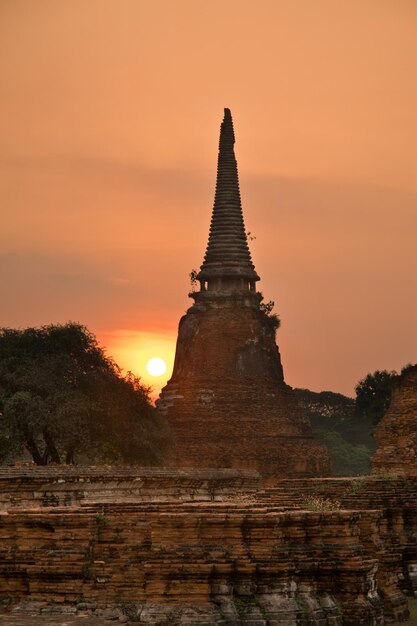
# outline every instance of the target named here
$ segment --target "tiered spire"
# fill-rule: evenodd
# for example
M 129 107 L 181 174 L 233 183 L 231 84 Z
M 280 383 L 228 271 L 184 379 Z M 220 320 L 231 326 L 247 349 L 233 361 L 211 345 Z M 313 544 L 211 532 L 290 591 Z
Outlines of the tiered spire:
M 203 263 L 197 276 L 197 280 L 204 281 L 214 278 L 224 278 L 241 277 L 251 282 L 259 280 L 253 264 L 249 250 L 242 212 L 238 178 L 237 164 L 234 152 L 235 139 L 232 118 L 230 109 L 224 108 L 224 120 L 221 125 L 215 198 L 213 210 L 208 243 Z

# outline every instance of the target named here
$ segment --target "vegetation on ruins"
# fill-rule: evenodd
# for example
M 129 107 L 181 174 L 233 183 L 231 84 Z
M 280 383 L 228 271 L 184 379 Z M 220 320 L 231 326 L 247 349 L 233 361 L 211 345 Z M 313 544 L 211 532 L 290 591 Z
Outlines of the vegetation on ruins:
M 336 511 L 341 509 L 341 502 L 337 500 L 332 499 L 319 496 L 308 496 L 303 500 L 302 505 L 305 509 L 313 511 Z
M 197 280 L 197 275 L 198 273 L 196 269 L 192 269 L 189 274 L 190 283 L 191 287 L 191 291 L 193 292 L 196 290 L 198 281 Z
M 277 313 L 273 313 L 273 309 L 275 305 L 275 302 L 271 300 L 267 302 L 264 302 L 264 297 L 261 291 L 260 293 L 259 291 L 260 299 L 259 307 L 262 313 L 264 313 L 273 329 L 276 330 L 280 327 L 281 321 Z
M 120 369 L 98 344 L 96 338 L 86 327 L 76 323 L 70 323 L 63 325 L 52 325 L 21 330 L 6 328 L 0 329 L 0 462 L 8 462 L 17 458 L 25 451 L 30 454 L 35 464 L 87 462 L 121 462 L 147 464 L 159 464 L 168 440 L 165 424 L 155 411 L 149 399 L 149 388 L 142 385 L 137 377 L 130 373 L 123 377 Z

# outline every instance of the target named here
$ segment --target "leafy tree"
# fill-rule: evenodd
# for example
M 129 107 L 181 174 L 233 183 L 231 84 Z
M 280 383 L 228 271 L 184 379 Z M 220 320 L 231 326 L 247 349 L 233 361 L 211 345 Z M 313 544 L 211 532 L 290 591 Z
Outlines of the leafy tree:
M 359 411 L 363 411 L 367 417 L 371 419 L 374 425 L 378 423 L 385 413 L 390 403 L 391 397 L 391 387 L 393 379 L 397 376 L 397 371 L 377 370 L 373 374 L 369 374 L 358 382 L 355 388 L 356 396 L 356 407 Z
M 342 394 L 328 391 L 314 392 L 307 389 L 295 389 L 294 392 L 301 407 L 309 418 L 313 428 L 314 435 L 327 446 L 331 457 L 333 474 L 341 476 L 347 476 L 367 474 L 370 470 L 370 459 L 376 448 L 372 434 L 373 426 L 372 421 L 365 416 L 356 412 L 355 400 Z
M 370 450 L 364 444 L 356 445 L 351 444 L 345 440 L 339 432 L 331 431 L 316 430 L 315 434 L 321 441 L 327 445 L 331 458 L 333 474 L 337 476 L 345 476 L 366 475 L 370 473 Z
M 120 368 L 99 346 L 95 337 L 86 327 L 75 323 L 17 330 L 8 328 L 0 329 L 0 460 L 10 460 L 26 450 L 36 464 L 59 463 L 73 463 L 76 458 L 91 462 L 134 462 L 144 464 L 156 464 L 161 462 L 169 442 L 166 424 L 156 413 L 149 399 L 149 389 L 141 384 L 139 379 L 132 374 L 122 376 Z

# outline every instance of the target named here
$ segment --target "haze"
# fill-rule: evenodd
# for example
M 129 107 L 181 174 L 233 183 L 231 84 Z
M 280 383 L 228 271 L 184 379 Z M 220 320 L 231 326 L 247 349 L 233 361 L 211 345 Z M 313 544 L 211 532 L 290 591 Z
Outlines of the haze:
M 171 365 L 179 318 L 189 305 L 189 271 L 202 263 L 213 200 L 219 127 L 225 106 L 232 109 L 237 139 L 236 147 L 246 228 L 257 237 L 249 243 L 265 298 L 274 300 L 283 324 L 277 335 L 287 382 L 293 386 L 352 393 L 358 379 L 377 368 L 397 369 L 417 359 L 416 233 L 417 229 L 417 3 L 413 0 L 257 0 L 170 0 L 0 0 L 0 197 L 2 216 L 0 234 L 0 326 L 20 327 L 72 320 L 86 324 L 122 365 L 146 378 L 145 359 L 160 355 Z

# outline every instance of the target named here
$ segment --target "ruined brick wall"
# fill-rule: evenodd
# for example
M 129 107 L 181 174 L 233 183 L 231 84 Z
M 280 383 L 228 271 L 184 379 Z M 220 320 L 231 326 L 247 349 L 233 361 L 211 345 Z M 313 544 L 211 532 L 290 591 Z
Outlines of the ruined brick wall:
M 361 477 L 353 479 L 303 479 L 278 481 L 274 487 L 256 490 L 257 476 L 248 472 L 172 470 L 143 469 L 132 472 L 131 468 L 69 468 L 48 468 L 35 470 L 11 468 L 0 474 L 4 503 L 6 486 L 11 488 L 8 510 L 0 513 L 0 589 L 14 601 L 24 598 L 45 602 L 92 602 L 96 606 L 133 603 L 142 610 L 143 623 L 160 625 L 167 616 L 177 624 L 183 618 L 191 624 L 244 623 L 251 619 L 264 626 L 272 620 L 279 624 L 307 620 L 312 626 L 390 624 L 406 616 L 406 602 L 400 588 L 416 591 L 417 551 L 417 479 L 389 479 L 385 477 Z M 54 506 L 53 496 L 71 492 L 71 485 L 77 485 L 77 472 L 79 481 L 92 480 L 84 488 L 91 493 L 75 507 L 75 496 L 65 508 Z M 342 508 L 334 511 L 305 509 L 308 496 L 337 499 Z M 49 490 L 49 501 L 31 501 L 29 509 L 22 509 L 22 494 L 38 493 L 40 478 Z M 118 483 L 135 478 L 144 481 L 141 493 L 119 495 Z M 100 500 L 107 483 L 109 492 L 106 500 Z M 98 503 L 92 506 L 96 487 Z M 206 500 L 211 493 L 216 501 Z M 206 501 L 191 501 L 205 496 Z
M 274 506 L 304 508 L 313 499 L 322 499 L 338 502 L 344 510 L 380 510 L 382 514 L 380 529 L 382 547 L 378 558 L 379 562 L 377 577 L 379 586 L 384 587 L 388 579 L 392 585 L 398 579 L 400 588 L 408 593 L 417 594 L 417 478 L 397 478 L 393 476 L 373 476 L 350 478 L 313 479 L 307 480 L 277 480 L 275 486 L 262 491 L 257 495 L 258 501 Z M 399 550 L 401 555 L 401 565 L 397 564 Z
M 73 506 L 110 503 L 114 504 L 127 503 L 169 501 L 219 501 L 241 492 L 252 493 L 260 487 L 260 475 L 254 471 L 226 469 L 198 470 L 193 469 L 181 470 L 158 468 L 109 466 L 59 466 L 53 465 L 45 467 L 1 467 L 0 472 L 0 510 L 7 510 L 19 508 Z
M 372 459 L 372 472 L 376 474 L 392 474 L 402 476 L 417 476 L 417 364 L 407 370 L 394 381 L 393 385 L 391 402 L 387 412 L 374 431 L 374 436 L 378 444 L 378 448 Z
M 51 602 L 87 600 L 101 606 L 117 603 L 142 603 L 148 612 L 158 606 L 177 607 L 177 612 L 190 605 L 217 616 L 211 623 L 227 618 L 237 620 L 250 617 L 259 620 L 258 624 L 281 623 L 309 618 L 310 624 L 364 624 L 383 623 L 384 606 L 376 580 L 380 512 L 282 512 L 271 507 L 177 503 L 173 505 L 105 506 L 96 510 L 16 511 L 0 515 L 0 583 L 2 592 L 11 596 Z M 396 607 L 396 618 L 405 613 L 404 601 L 395 587 L 386 586 L 383 591 Z M 161 623 L 156 616 L 150 623 Z
M 228 467 L 257 469 L 264 476 L 306 476 L 325 475 L 331 473 L 327 449 L 313 438 L 310 424 L 300 410 L 290 387 L 285 384 L 274 330 L 266 315 L 255 308 L 245 307 L 226 307 L 189 312 L 181 320 L 173 375 L 157 403 L 159 411 L 166 415 L 174 436 L 176 456 L 173 465 L 193 467 Z

